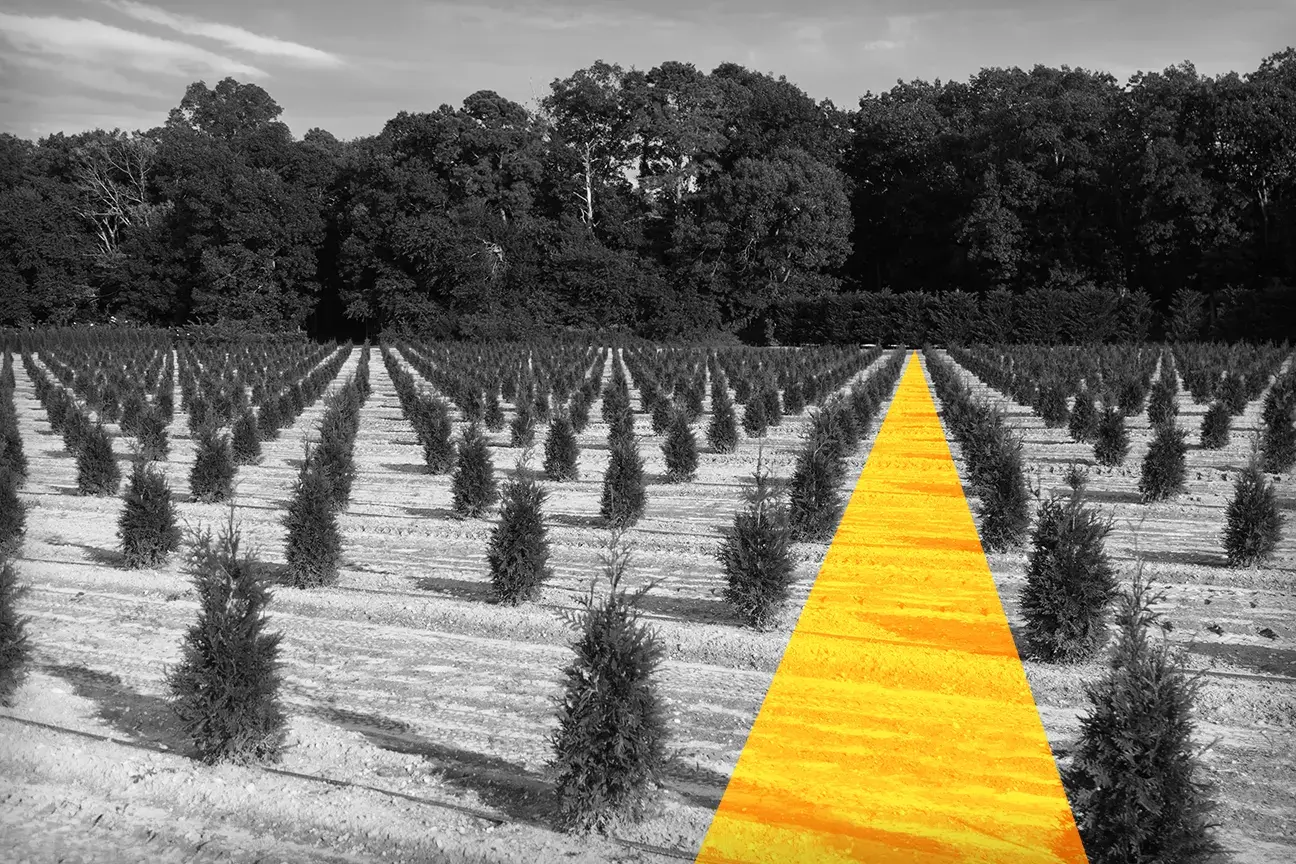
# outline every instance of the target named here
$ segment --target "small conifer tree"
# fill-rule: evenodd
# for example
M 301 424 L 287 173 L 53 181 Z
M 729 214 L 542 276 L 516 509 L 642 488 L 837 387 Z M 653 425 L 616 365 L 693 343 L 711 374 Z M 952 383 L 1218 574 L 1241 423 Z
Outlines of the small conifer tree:
M 769 424 L 766 409 L 766 403 L 764 399 L 753 396 L 744 407 L 742 422 L 743 431 L 750 437 L 760 438 L 765 435 Z
M 1121 593 L 1116 612 L 1117 635 L 1106 676 L 1085 688 L 1091 710 L 1082 718 L 1079 740 L 1071 763 L 1062 775 L 1090 864 L 1124 864 L 1135 861 L 1162 864 L 1205 864 L 1222 860 L 1222 849 L 1214 835 L 1210 815 L 1209 789 L 1201 777 L 1202 767 L 1193 742 L 1193 709 L 1200 679 L 1188 676 L 1181 655 L 1174 656 L 1166 643 L 1152 644 L 1150 632 L 1158 617 L 1151 606 L 1161 598 L 1153 593 L 1138 573 L 1130 589 Z
M 180 547 L 181 533 L 177 525 L 176 511 L 169 486 L 165 476 L 137 454 L 125 494 L 125 503 L 119 519 L 118 531 L 125 567 L 134 569 L 155 567 L 163 563 L 169 554 Z
M 984 463 L 984 473 L 977 485 L 979 526 L 980 539 L 988 551 L 1003 552 L 1020 546 L 1026 537 L 1030 523 L 1029 505 L 1030 497 L 1023 470 L 1022 444 L 1019 438 L 1006 430 L 1000 430 L 999 440 Z
M 604 476 L 601 501 L 601 516 L 613 528 L 623 528 L 633 525 L 641 518 L 646 507 L 646 494 L 643 464 L 633 432 L 620 435 L 610 435 L 610 460 Z
M 573 396 L 570 402 L 569 413 L 574 431 L 578 434 L 582 434 L 589 423 L 591 398 L 583 391 Z
M 1092 440 L 1097 431 L 1098 417 L 1093 395 L 1087 387 L 1083 387 L 1077 394 L 1068 419 L 1068 433 L 1073 440 L 1082 443 L 1086 443 Z
M 414 422 L 423 450 L 424 459 L 430 473 L 441 474 L 451 470 L 455 460 L 455 446 L 452 440 L 453 426 L 448 407 L 443 400 L 436 398 L 419 398 L 416 402 Z
M 13 707 L 15 694 L 27 677 L 31 652 L 31 645 L 27 632 L 28 619 L 18 615 L 18 604 L 28 591 L 28 586 L 19 583 L 17 570 L 7 556 L 0 556 L 0 706 Z
M 261 455 L 261 440 L 258 433 L 256 417 L 249 408 L 241 412 L 232 429 L 231 443 L 234 460 L 237 465 L 252 465 L 260 461 Z
M 1158 427 L 1142 464 L 1139 490 L 1144 501 L 1149 503 L 1168 499 L 1183 491 L 1186 473 L 1186 450 L 1185 433 L 1172 424 Z
M 1247 465 L 1236 477 L 1233 495 L 1227 507 L 1223 544 L 1229 565 L 1236 567 L 1253 567 L 1265 562 L 1272 556 L 1282 535 L 1282 518 L 1273 484 L 1262 472 L 1258 455 L 1254 453 Z
M 190 475 L 190 489 L 194 500 L 204 503 L 218 503 L 228 500 L 233 493 L 233 482 L 236 471 L 228 434 L 218 432 L 214 426 L 208 425 L 200 429 L 195 459 Z
M 804 393 L 799 382 L 793 381 L 783 391 L 783 411 L 788 415 L 793 416 L 800 415 L 805 409 L 806 405 Z
M 794 580 L 795 565 L 790 552 L 791 532 L 787 507 L 778 497 L 778 491 L 772 476 L 759 456 L 756 471 L 745 492 L 746 506 L 736 514 L 733 523 L 724 533 L 718 557 L 727 581 L 725 597 L 749 626 L 760 629 L 768 625 L 786 601 L 788 591 Z
M 1033 534 L 1021 603 L 1027 645 L 1031 654 L 1048 662 L 1074 663 L 1092 657 L 1105 641 L 1109 607 L 1117 589 L 1115 571 L 1105 550 L 1105 541 L 1112 528 L 1110 521 L 1103 519 L 1083 502 L 1084 476 L 1077 471 L 1073 478 L 1073 493 L 1066 502 L 1053 497 L 1042 502 Z
M 25 533 L 26 523 L 26 506 L 19 496 L 18 491 L 21 480 L 20 474 L 10 468 L 0 466 L 0 559 L 7 558 L 15 552 L 21 544 Z
M 270 397 L 259 407 L 257 415 L 257 429 L 260 440 L 266 442 L 274 440 L 278 435 L 283 422 L 279 408 L 279 399 L 275 397 Z
M 548 478 L 560 482 L 575 480 L 579 477 L 578 460 L 580 451 L 575 433 L 568 415 L 563 412 L 558 412 L 551 423 L 545 443 L 543 469 Z
M 501 404 L 499 391 L 492 387 L 487 393 L 482 419 L 486 429 L 492 432 L 499 432 L 504 428 L 506 421 L 505 415 Z
M 1067 425 L 1069 414 L 1065 390 L 1061 384 L 1054 382 L 1049 382 L 1040 387 L 1036 401 L 1035 409 L 1044 422 L 1046 428 L 1058 428 Z
M 165 461 L 168 455 L 170 447 L 167 420 L 158 407 L 154 406 L 145 410 L 138 422 L 138 431 L 137 442 L 141 457 L 149 461 Z
M 487 443 L 477 424 L 469 424 L 462 434 L 458 447 L 456 464 L 452 476 L 452 489 L 453 511 L 462 517 L 479 518 L 491 509 L 499 499 L 499 492 Z
M 1173 423 L 1178 414 L 1178 404 L 1176 393 L 1165 378 L 1161 378 L 1153 387 L 1149 395 L 1147 405 L 1147 411 L 1149 422 L 1154 428 Z
M 493 590 L 500 602 L 513 605 L 536 598 L 542 585 L 553 573 L 548 565 L 549 547 L 542 513 L 546 492 L 520 465 L 517 475 L 506 483 L 501 496 L 500 521 L 492 532 L 487 554 Z
M 1116 406 L 1106 406 L 1099 417 L 1094 442 L 1094 450 L 1095 460 L 1101 465 L 1111 467 L 1122 465 L 1128 453 L 1129 441 L 1124 416 Z
M 1260 449 L 1263 455 L 1263 465 L 1265 470 L 1274 473 L 1286 472 L 1296 465 L 1296 397 L 1288 390 L 1274 399 L 1272 403 L 1266 405 Z
M 189 564 L 199 599 L 198 619 L 187 632 L 179 665 L 165 674 L 174 709 L 204 764 L 228 763 L 277 762 L 285 738 L 286 718 L 278 694 L 281 682 L 279 655 L 280 634 L 266 632 L 265 609 L 270 599 L 261 563 L 249 552 L 241 551 L 240 531 L 235 524 L 231 506 L 230 522 L 216 540 L 206 528 L 195 536 Z
M 667 429 L 667 435 L 662 447 L 667 471 L 666 482 L 675 483 L 691 481 L 696 474 L 698 463 L 698 453 L 696 437 L 689 425 L 686 413 L 682 410 L 676 412 Z
M 734 405 L 727 388 L 722 385 L 713 389 L 712 414 L 706 433 L 707 442 L 719 453 L 732 453 L 737 447 L 739 438 L 738 425 Z
M 1239 372 L 1227 372 L 1219 384 L 1218 399 L 1228 411 L 1231 416 L 1239 416 L 1244 412 L 1247 404 L 1247 397 L 1245 380 Z
M 296 481 L 292 499 L 282 522 L 286 528 L 285 555 L 289 580 L 294 587 L 305 588 L 331 585 L 336 583 L 341 556 L 341 539 L 329 481 L 322 470 L 312 451 L 308 448 Z
M 536 427 L 536 416 L 530 403 L 523 403 L 519 407 L 510 425 L 511 446 L 525 448 L 530 447 L 534 442 Z
M 97 422 L 85 430 L 77 456 L 77 482 L 79 492 L 83 495 L 116 495 L 120 487 L 121 473 L 113 452 L 111 439 L 103 425 Z
M 1203 449 L 1217 450 L 1226 446 L 1230 439 L 1230 431 L 1231 417 L 1227 408 L 1224 404 L 1218 401 L 1213 401 L 1204 414 L 1200 429 L 1200 443 Z
M 799 541 L 825 540 L 832 537 L 841 514 L 842 503 L 839 485 L 843 470 L 842 465 L 843 447 L 835 415 L 825 409 L 816 413 L 811 431 L 798 454 L 794 471 L 789 488 L 789 520 L 793 538 Z
M 578 634 L 573 659 L 564 672 L 564 694 L 559 705 L 557 729 L 552 740 L 559 827 L 569 830 L 597 830 L 609 828 L 621 819 L 639 817 L 652 783 L 660 778 L 666 759 L 667 725 L 655 675 L 665 654 L 658 636 L 640 620 L 638 604 L 651 585 L 629 594 L 623 586 L 630 554 L 614 532 L 609 552 L 603 559 L 603 574 L 609 584 L 606 596 L 597 597 L 597 578 L 575 612 L 564 615 Z

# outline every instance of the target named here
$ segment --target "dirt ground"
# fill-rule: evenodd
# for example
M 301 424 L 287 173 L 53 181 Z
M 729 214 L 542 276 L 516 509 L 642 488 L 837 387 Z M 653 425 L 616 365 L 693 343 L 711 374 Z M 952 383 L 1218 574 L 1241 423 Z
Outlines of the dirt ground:
M 0 834 L 18 842 L 16 861 L 442 861 L 525 862 L 665 861 L 669 858 L 611 841 L 568 837 L 548 830 L 552 789 L 546 766 L 562 667 L 568 662 L 570 634 L 560 617 L 595 576 L 607 533 L 596 522 L 607 432 L 595 403 L 582 445 L 580 481 L 546 486 L 555 577 L 537 603 L 511 609 L 490 603 L 485 556 L 491 521 L 451 518 L 449 476 L 430 476 L 377 351 L 356 449 L 359 473 L 343 526 L 345 566 L 338 587 L 308 591 L 278 587 L 268 612 L 282 633 L 291 738 L 280 770 L 358 784 L 348 787 L 251 768 L 204 768 L 189 759 L 164 700 L 163 671 L 174 662 L 197 605 L 178 560 L 161 570 L 130 572 L 119 567 L 115 527 L 121 499 L 77 497 L 74 462 L 51 433 L 20 364 L 16 364 L 18 414 L 32 471 L 23 496 L 31 507 L 19 571 L 33 587 L 26 601 L 37 666 L 9 716 L 112 737 L 114 744 L 0 719 Z M 1090 488 L 1119 521 L 1110 548 L 1128 563 L 1135 531 L 1124 522 L 1147 515 L 1137 536 L 1149 570 L 1170 590 L 1166 612 L 1197 665 L 1217 673 L 1206 679 L 1201 729 L 1219 794 L 1225 837 L 1245 864 L 1296 861 L 1296 632 L 1293 628 L 1295 538 L 1288 538 L 1276 568 L 1236 573 L 1223 568 L 1217 545 L 1229 480 L 1246 450 L 1238 434 L 1224 452 L 1190 451 L 1190 493 L 1177 501 L 1146 507 L 1131 499 L 1148 431 L 1140 419 L 1125 472 L 1094 476 Z M 756 459 L 757 443 L 745 439 L 735 455 L 703 453 L 697 480 L 680 486 L 664 484 L 660 440 L 643 414 L 636 419 L 650 482 L 647 516 L 631 531 L 635 580 L 661 580 L 644 605 L 668 652 L 661 676 L 676 749 L 655 813 L 643 824 L 620 829 L 621 838 L 672 848 L 693 859 L 823 555 L 823 545 L 799 545 L 798 586 L 781 622 L 769 633 L 737 628 L 719 596 L 723 580 L 713 555 Z M 263 463 L 238 471 L 237 518 L 266 561 L 281 562 L 284 512 L 307 434 L 323 412 L 319 402 L 265 449 Z M 1098 664 L 1060 669 L 1026 663 L 1054 750 L 1064 757 L 1084 704 L 1082 684 L 1100 672 Z M 1054 487 L 1067 460 L 1088 454 L 1016 406 L 1008 407 L 1027 433 L 1028 462 Z M 183 414 L 177 414 L 168 472 L 187 524 L 213 524 L 226 517 L 224 506 L 189 503 L 186 476 L 194 455 Z M 797 417 L 772 430 L 763 447 L 779 474 L 787 476 L 806 419 Z M 1014 624 L 1025 555 L 990 556 L 1004 602 Z M 503 432 L 489 435 L 498 476 L 508 475 L 518 455 Z M 483 810 L 509 819 L 503 824 L 426 802 Z M 1197 423 L 1203 410 L 1182 396 L 1184 422 Z M 1286 507 L 1292 508 L 1292 477 L 1281 478 Z M 1257 424 L 1258 402 L 1238 425 Z M 356 366 L 354 353 L 338 376 L 343 381 Z
M 1286 527 L 1277 557 L 1266 567 L 1254 570 L 1227 569 L 1220 538 L 1236 472 L 1245 466 L 1253 433 L 1260 427 L 1261 398 L 1250 404 L 1242 416 L 1233 419 L 1230 443 L 1219 451 L 1200 449 L 1198 432 L 1207 406 L 1194 404 L 1184 387 L 1179 390 L 1179 426 L 1189 431 L 1186 492 L 1169 501 L 1146 505 L 1138 502 L 1139 470 L 1152 436 L 1145 412 L 1127 420 L 1132 447 L 1123 465 L 1113 469 L 1093 467 L 1092 447 L 1072 442 L 1064 429 L 1046 429 L 1041 419 L 962 370 L 973 391 L 997 400 L 1023 435 L 1029 479 L 1047 494 L 1068 491 L 1062 475 L 1071 461 L 1090 463 L 1088 498 L 1115 521 L 1106 546 L 1128 581 L 1138 560 L 1166 599 L 1158 606 L 1170 628 L 1163 637 L 1187 651 L 1188 667 L 1203 671 L 1198 730 L 1217 803 L 1215 814 L 1222 837 L 1239 864 L 1287 864 L 1296 860 L 1296 515 L 1296 475 L 1275 475 Z M 1024 665 L 1055 754 L 1065 763 L 1087 705 L 1083 684 L 1103 674 L 1103 660 L 1064 668 L 1026 660 Z M 1013 629 L 1023 625 L 1017 602 L 1025 581 L 1026 551 L 987 555 Z
M 449 476 L 429 476 L 381 358 L 370 358 L 373 385 L 356 444 L 358 474 L 349 509 L 342 517 L 345 562 L 339 587 L 309 591 L 278 587 L 271 605 L 272 629 L 281 630 L 292 738 L 281 768 L 502 814 L 513 822 L 502 826 L 417 802 L 239 768 L 203 769 L 188 759 L 164 700 L 164 668 L 174 662 L 197 605 L 177 558 L 162 570 L 130 572 L 119 568 L 115 532 L 121 499 L 77 497 L 74 461 L 51 431 L 19 364 L 16 403 L 31 471 L 23 496 L 31 506 L 19 570 L 33 588 L 25 603 L 38 662 L 11 715 L 168 749 L 166 754 L 147 752 L 0 721 L 0 796 L 7 800 L 2 824 L 24 827 L 25 861 L 56 860 L 60 842 L 86 860 L 224 860 L 231 849 L 251 860 L 589 861 L 668 860 L 624 845 L 566 837 L 548 830 L 552 788 L 546 769 L 562 667 L 569 661 L 571 633 L 560 617 L 588 587 L 608 537 L 597 521 L 607 433 L 596 402 L 581 441 L 580 480 L 553 485 L 546 509 L 555 575 L 538 603 L 510 609 L 490 602 L 484 555 L 492 521 L 452 518 Z M 691 861 L 734 765 L 826 546 L 799 545 L 799 582 L 783 619 L 771 633 L 753 633 L 736 627 L 719 595 L 718 532 L 741 504 L 741 483 L 755 465 L 758 444 L 745 439 L 735 454 L 702 453 L 697 480 L 676 486 L 663 483 L 664 461 L 647 415 L 636 417 L 650 485 L 646 517 L 632 531 L 634 582 L 660 581 L 643 605 L 668 650 L 661 679 L 671 718 L 673 760 L 653 818 L 620 831 L 622 838 L 674 849 Z M 323 413 L 319 402 L 237 476 L 237 518 L 265 561 L 282 562 L 282 518 L 302 452 L 302 439 Z M 168 472 L 185 524 L 215 524 L 227 509 L 188 502 L 187 475 L 194 453 L 183 414 L 176 414 Z M 778 474 L 788 476 L 805 416 L 772 429 L 762 448 Z M 498 476 L 510 474 L 519 454 L 504 432 L 489 435 Z M 354 353 L 337 376 L 343 382 L 358 362 Z M 128 442 L 115 441 L 124 461 Z

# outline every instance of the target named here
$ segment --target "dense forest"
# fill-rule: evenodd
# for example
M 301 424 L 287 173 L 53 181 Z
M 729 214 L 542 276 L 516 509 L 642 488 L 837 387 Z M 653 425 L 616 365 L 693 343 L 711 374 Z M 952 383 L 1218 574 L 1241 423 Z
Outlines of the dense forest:
M 1169 319 L 1173 308 L 1196 310 L 1233 291 L 1269 292 L 1296 284 L 1296 51 L 1288 48 L 1247 72 L 1205 77 L 1187 63 L 1120 83 L 1109 74 L 1069 68 L 985 69 L 966 82 L 901 82 L 886 93 L 863 95 L 854 111 L 816 101 L 792 83 L 727 63 L 707 73 L 674 61 L 643 72 L 600 62 L 555 82 L 534 111 L 486 90 L 427 113 L 400 112 L 378 135 L 344 141 L 317 127 L 295 140 L 269 92 L 232 79 L 191 85 L 161 127 L 53 135 L 36 142 L 0 135 L 0 325 L 109 321 L 299 329 L 318 336 L 361 336 L 404 327 L 430 338 L 502 336 L 544 328 L 612 329 L 656 339 L 738 333 L 773 339 L 792 308 L 805 320 L 869 295 L 989 297 L 1108 292 Z

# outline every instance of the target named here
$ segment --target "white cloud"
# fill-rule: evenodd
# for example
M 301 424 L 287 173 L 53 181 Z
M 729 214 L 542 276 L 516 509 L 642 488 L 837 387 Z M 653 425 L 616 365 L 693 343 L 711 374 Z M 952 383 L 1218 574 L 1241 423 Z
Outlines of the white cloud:
M 0 36 L 21 52 L 31 55 L 60 58 L 67 63 L 83 68 L 127 69 L 145 73 L 190 76 L 208 74 L 237 75 L 248 78 L 266 77 L 266 73 L 259 68 L 183 42 L 168 40 L 112 26 L 88 19 L 72 19 L 54 16 L 40 17 L 0 13 Z
M 340 66 L 344 62 L 337 55 L 298 43 L 258 34 L 236 26 L 204 21 L 187 16 L 177 15 L 158 8 L 129 0 L 103 0 L 107 5 L 136 20 L 161 26 L 185 35 L 208 38 L 244 52 L 286 59 L 319 66 Z

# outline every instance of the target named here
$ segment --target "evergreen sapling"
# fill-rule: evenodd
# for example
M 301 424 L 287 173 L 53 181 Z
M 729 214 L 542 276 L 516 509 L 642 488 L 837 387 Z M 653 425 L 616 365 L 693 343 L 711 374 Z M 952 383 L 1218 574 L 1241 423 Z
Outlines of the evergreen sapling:
M 280 634 L 266 632 L 265 609 L 270 599 L 261 564 L 250 552 L 240 552 L 241 540 L 231 507 L 230 523 L 214 541 L 209 529 L 196 535 L 189 561 L 199 599 L 199 617 L 186 634 L 179 665 L 165 673 L 173 708 L 203 763 L 245 763 L 277 761 L 285 739 L 286 719 L 278 694 L 281 683 L 279 654 Z

